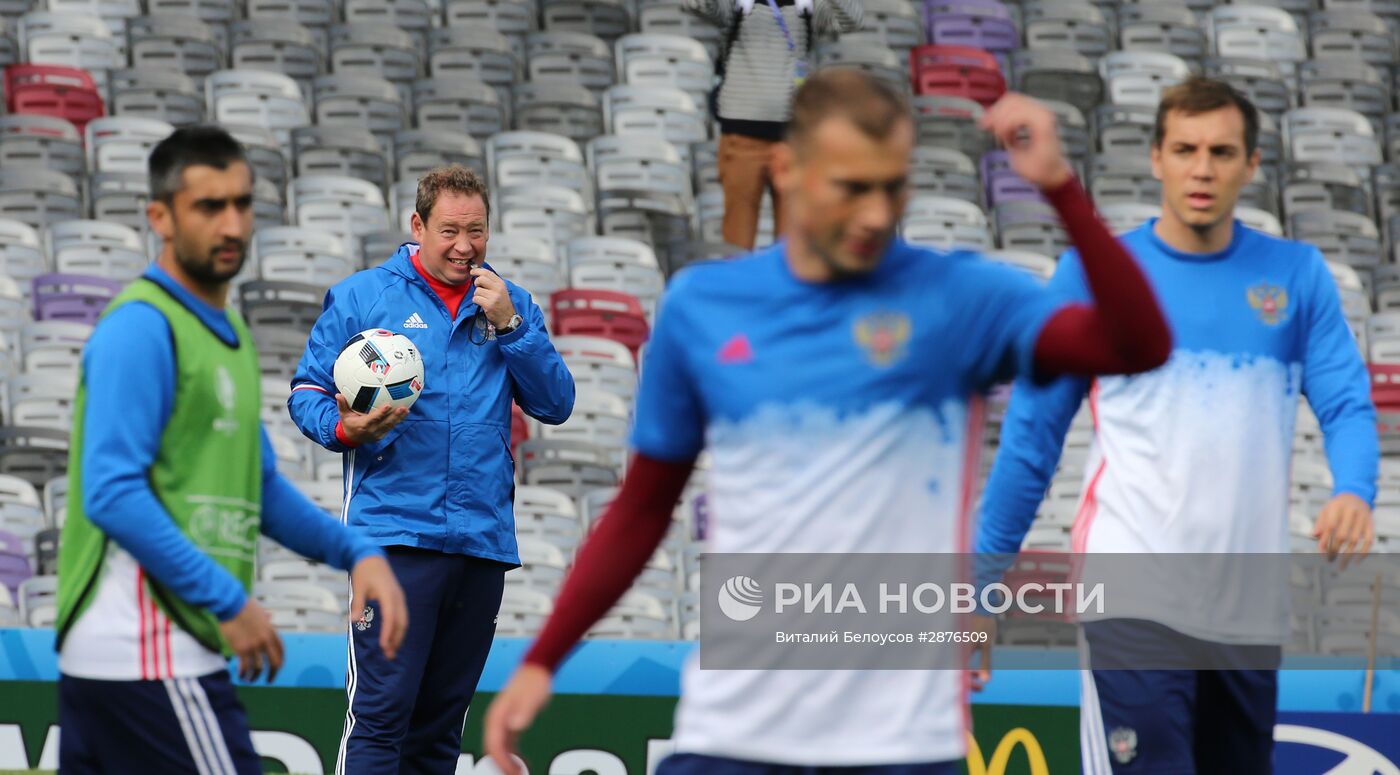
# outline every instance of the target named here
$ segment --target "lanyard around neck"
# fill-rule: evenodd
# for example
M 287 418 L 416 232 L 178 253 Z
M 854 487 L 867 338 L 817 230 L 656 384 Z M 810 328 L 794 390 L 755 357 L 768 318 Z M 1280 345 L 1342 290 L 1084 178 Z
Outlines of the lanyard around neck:
M 795 42 L 775 0 L 767 0 L 767 3 L 773 13 L 774 17 L 784 36 L 787 44 L 788 50 L 795 53 L 796 49 Z

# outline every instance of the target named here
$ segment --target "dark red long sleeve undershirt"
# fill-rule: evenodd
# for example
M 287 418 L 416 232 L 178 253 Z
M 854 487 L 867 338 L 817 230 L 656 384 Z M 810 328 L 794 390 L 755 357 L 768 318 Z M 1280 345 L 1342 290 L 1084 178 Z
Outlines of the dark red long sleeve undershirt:
M 1129 254 L 1103 224 L 1078 181 L 1073 178 L 1045 195 L 1060 216 L 1073 243 L 1078 249 L 1095 304 L 1072 304 L 1052 314 L 1035 343 L 1035 366 L 1040 375 L 1124 373 L 1148 370 L 1164 363 L 1171 350 L 1171 333 L 1148 281 Z M 664 538 L 694 462 L 667 462 L 634 455 L 619 493 L 582 545 L 543 630 L 523 661 L 553 671 L 593 624 L 605 615 L 630 586 Z

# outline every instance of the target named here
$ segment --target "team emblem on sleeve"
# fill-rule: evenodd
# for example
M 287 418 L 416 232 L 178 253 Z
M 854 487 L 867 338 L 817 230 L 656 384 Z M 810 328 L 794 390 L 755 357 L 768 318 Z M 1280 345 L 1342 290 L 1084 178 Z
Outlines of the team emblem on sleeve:
M 854 338 L 864 351 L 872 364 L 883 368 L 904 358 L 907 343 L 911 333 L 912 325 L 907 314 L 900 312 L 875 312 L 860 318 L 854 325 Z
M 1279 286 L 1266 283 L 1260 283 L 1246 290 L 1249 303 L 1254 309 L 1262 322 L 1268 325 L 1275 325 L 1287 319 L 1289 298 L 1286 290 Z

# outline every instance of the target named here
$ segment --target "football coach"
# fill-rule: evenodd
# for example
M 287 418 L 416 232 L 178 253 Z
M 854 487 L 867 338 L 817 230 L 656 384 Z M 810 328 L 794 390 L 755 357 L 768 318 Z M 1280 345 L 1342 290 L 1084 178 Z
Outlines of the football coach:
M 540 309 L 525 290 L 497 275 L 485 262 L 489 232 L 489 198 L 485 184 L 473 171 L 456 166 L 434 169 L 419 180 L 411 225 L 414 242 L 403 244 L 383 265 L 357 273 L 329 289 L 293 381 L 288 410 L 304 434 L 330 451 L 344 452 L 344 520 L 381 544 L 406 594 L 410 627 L 394 661 L 379 651 L 374 605 L 350 628 L 347 680 L 348 708 L 336 764 L 336 773 L 454 773 L 466 713 L 492 643 L 506 571 L 519 565 L 513 519 L 514 465 L 510 445 L 511 401 L 542 423 L 561 424 L 571 415 L 575 396 L 574 380 L 549 338 Z M 425 367 L 425 389 L 411 409 L 386 406 L 361 415 L 334 389 L 333 363 L 351 336 L 374 327 L 405 334 L 419 348 Z

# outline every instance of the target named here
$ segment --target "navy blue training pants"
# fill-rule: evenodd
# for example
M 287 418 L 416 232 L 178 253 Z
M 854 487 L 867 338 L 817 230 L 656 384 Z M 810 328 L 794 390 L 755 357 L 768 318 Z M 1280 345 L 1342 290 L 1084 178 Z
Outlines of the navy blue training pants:
M 371 605 L 366 620 L 350 626 L 347 690 L 349 705 L 336 765 L 336 773 L 375 775 L 451 775 L 456 769 L 465 717 L 493 640 L 508 565 L 484 559 L 404 547 L 388 547 L 385 552 L 408 601 L 409 629 L 395 659 L 387 660 L 379 649 L 378 607 Z

